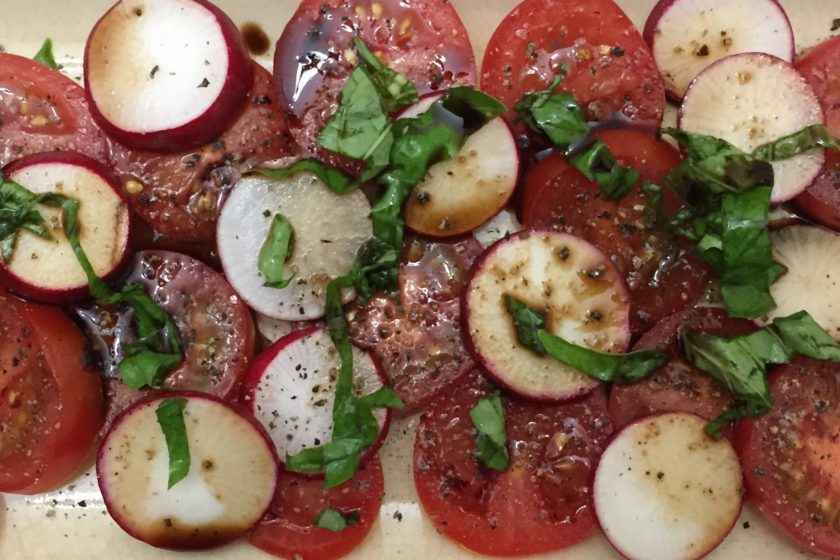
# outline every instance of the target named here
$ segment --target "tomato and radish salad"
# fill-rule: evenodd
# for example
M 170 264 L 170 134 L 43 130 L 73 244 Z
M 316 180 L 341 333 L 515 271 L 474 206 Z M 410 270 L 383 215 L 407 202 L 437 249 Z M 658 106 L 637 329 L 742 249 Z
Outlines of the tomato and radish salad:
M 85 53 L 85 89 L 39 62 L 0 53 L 0 234 L 0 326 L 5 331 L 0 380 L 0 491 L 27 494 L 49 491 L 95 461 L 107 511 L 128 534 L 156 548 L 209 549 L 241 538 L 276 557 L 332 559 L 351 553 L 372 529 L 386 492 L 379 454 L 393 414 L 420 414 L 413 452 L 413 480 L 420 504 L 439 532 L 469 550 L 495 556 L 536 554 L 571 547 L 600 528 L 619 553 L 628 558 L 699 558 L 726 539 L 741 510 L 741 484 L 765 516 L 798 546 L 829 556 L 840 550 L 832 503 L 838 491 L 822 458 L 835 454 L 831 377 L 840 361 L 840 319 L 833 308 L 839 234 L 804 222 L 768 231 L 769 207 L 786 201 L 826 228 L 836 227 L 837 149 L 832 55 L 837 43 L 831 39 L 794 63 L 793 28 L 779 3 L 763 0 L 739 16 L 709 9 L 705 0 L 660 0 L 641 34 L 612 0 L 556 5 L 552 0 L 525 0 L 503 19 L 491 38 L 479 73 L 457 8 L 446 1 L 302 2 L 277 41 L 272 74 L 251 61 L 234 22 L 207 0 L 162 0 L 154 5 L 119 0 L 92 29 Z M 677 128 L 660 129 L 667 96 L 680 104 Z M 163 28 L 179 28 L 181 35 L 156 39 Z M 273 344 L 260 344 L 255 325 Z

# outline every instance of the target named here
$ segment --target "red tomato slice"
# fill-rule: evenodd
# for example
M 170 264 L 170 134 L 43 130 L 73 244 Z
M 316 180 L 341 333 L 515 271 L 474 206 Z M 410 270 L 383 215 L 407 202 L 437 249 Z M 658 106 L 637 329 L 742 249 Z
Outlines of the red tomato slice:
M 679 334 L 683 328 L 726 337 L 746 334 L 757 329 L 752 321 L 728 317 L 722 308 L 695 308 L 679 312 L 660 321 L 635 344 L 633 350 L 652 348 L 661 350 L 668 355 L 669 361 L 659 368 L 647 379 L 628 385 L 613 385 L 610 393 L 609 404 L 610 419 L 617 430 L 638 418 L 659 412 L 689 412 L 710 420 L 714 419 L 732 404 L 733 400 L 730 394 L 714 382 L 711 377 L 688 362 L 680 349 Z
M 101 378 L 88 360 L 87 343 L 78 328 L 58 308 L 29 304 L 0 293 L 0 417 L 0 491 L 33 494 L 48 490 L 62 483 L 78 471 L 87 459 L 103 421 L 103 402 Z
M 493 386 L 477 371 L 463 378 L 432 405 L 421 418 L 414 449 L 414 480 L 421 503 L 438 531 L 465 547 L 481 554 L 500 556 L 528 555 L 560 549 L 580 542 L 596 528 L 596 520 L 591 500 L 590 478 L 611 430 L 604 393 L 599 390 L 579 401 L 547 405 L 503 396 L 510 466 L 503 472 L 486 469 L 476 458 L 476 432 L 468 413 L 480 400 L 493 392 Z
M 163 154 L 133 151 L 114 142 L 112 164 L 125 189 L 127 199 L 136 213 L 147 222 L 161 235 L 169 239 L 181 241 L 212 241 L 215 237 L 215 229 L 219 211 L 229 190 L 244 172 L 267 161 L 296 155 L 299 150 L 289 135 L 283 108 L 277 100 L 271 75 L 254 62 L 254 83 L 243 112 L 228 130 L 215 142 L 193 150 L 171 154 Z
M 813 88 L 821 103 L 829 131 L 835 136 L 840 136 L 840 37 L 836 37 L 822 43 L 810 51 L 795 64 L 796 68 Z M 824 169 L 811 186 L 795 199 L 795 203 L 802 212 L 812 219 L 829 227 L 840 230 L 840 154 L 832 150 L 827 150 Z
M 108 141 L 89 113 L 84 90 L 69 78 L 58 72 L 26 58 L 0 52 L 0 122 L 2 129 L 0 136 L 0 168 L 11 161 L 27 155 L 49 151 L 76 151 L 102 162 L 107 161 L 108 151 Z
M 251 312 L 222 275 L 201 262 L 185 255 L 164 251 L 144 251 L 137 254 L 125 281 L 143 284 L 151 296 L 174 320 L 184 347 L 185 358 L 182 364 L 168 374 L 165 386 L 172 389 L 204 391 L 226 399 L 237 395 L 240 382 L 248 370 L 255 348 L 255 333 Z M 119 376 L 118 364 L 123 355 L 123 344 L 134 341 L 130 313 L 123 309 L 92 306 L 78 311 L 94 343 L 104 358 L 108 390 L 108 425 L 122 410 L 146 393 L 125 387 Z
M 554 228 L 583 237 L 608 254 L 628 284 L 632 296 L 631 329 L 635 336 L 643 333 L 658 321 L 676 311 L 690 307 L 700 298 L 710 277 L 710 269 L 695 255 L 692 243 L 652 225 L 644 214 L 650 196 L 638 185 L 619 202 L 603 198 L 599 187 L 589 180 L 557 153 L 553 153 L 530 171 L 526 178 L 521 207 L 523 223 L 528 228 Z M 629 130 L 611 130 L 598 133 L 620 163 L 638 169 L 642 180 L 660 184 L 667 173 L 680 162 L 680 156 L 673 147 L 650 134 Z M 672 191 L 662 187 L 665 214 L 672 216 L 683 204 Z
M 287 24 L 277 44 L 274 65 L 274 72 L 281 104 L 289 109 L 292 133 L 303 148 L 313 155 L 332 162 L 334 158 L 317 144 L 318 136 L 337 105 L 341 89 L 356 64 L 346 56 L 357 33 L 385 64 L 402 73 L 417 86 L 421 94 L 432 91 L 443 90 L 455 84 L 474 84 L 476 71 L 474 58 L 468 35 L 453 5 L 447 0 L 380 0 L 374 3 L 350 2 L 343 0 L 303 0 L 297 11 Z
M 441 390 L 474 367 L 474 363 L 465 349 L 461 334 L 460 294 L 468 272 L 475 259 L 483 250 L 473 237 L 456 243 L 432 242 L 416 238 L 408 241 L 400 274 L 400 296 L 398 302 L 384 294 L 373 298 L 367 305 L 357 308 L 350 323 L 350 335 L 355 344 L 372 352 L 381 364 L 393 389 L 406 405 L 404 412 L 421 408 Z
M 333 560 L 345 556 L 362 542 L 378 517 L 384 493 L 384 481 L 381 463 L 377 457 L 363 466 L 349 482 L 327 491 L 323 490 L 323 480 L 311 480 L 285 471 L 280 477 L 273 504 L 248 538 L 249 543 L 266 552 L 282 558 L 305 560 Z M 345 516 L 357 521 L 338 533 L 312 525 L 314 520 L 325 508 L 335 509 Z
M 769 379 L 770 391 L 775 400 L 773 409 L 761 418 L 741 420 L 736 433 L 736 444 L 743 466 L 747 491 L 766 518 L 801 547 L 831 557 L 840 556 L 840 480 L 837 475 L 840 470 L 840 384 L 840 364 L 799 357 L 792 364 L 775 367 Z
M 649 121 L 652 126 L 661 122 L 665 104 L 664 84 L 649 48 L 624 12 L 612 0 L 583 0 L 559 2 L 555 0 L 525 0 L 506 16 L 490 39 L 483 59 L 481 71 L 481 86 L 484 91 L 499 98 L 511 109 L 524 94 L 547 88 L 562 63 L 568 67 L 568 74 L 557 90 L 572 93 L 589 120 L 603 120 L 617 111 L 636 121 Z

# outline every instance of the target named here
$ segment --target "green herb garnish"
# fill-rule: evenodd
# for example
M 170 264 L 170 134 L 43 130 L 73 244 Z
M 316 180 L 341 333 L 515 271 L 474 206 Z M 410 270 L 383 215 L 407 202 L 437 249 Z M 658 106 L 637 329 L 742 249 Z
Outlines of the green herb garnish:
M 188 400 L 184 398 L 168 398 L 161 401 L 156 410 L 157 421 L 164 435 L 168 451 L 169 465 L 168 488 L 171 488 L 186 477 L 189 471 L 191 459 L 184 417 L 184 409 Z
M 59 67 L 55 59 L 53 52 L 53 44 L 51 39 L 47 38 L 33 58 L 33 60 L 49 68 L 57 70 Z
M 322 511 L 313 519 L 312 524 L 317 527 L 329 530 L 333 532 L 341 532 L 349 526 L 359 523 L 359 517 L 358 513 L 354 512 L 348 515 L 345 515 L 335 509 L 327 508 Z
M 294 244 L 294 233 L 291 223 L 283 215 L 278 213 L 273 218 L 267 238 L 260 251 L 258 258 L 258 267 L 260 272 L 266 280 L 264 286 L 281 289 L 287 287 L 295 275 L 285 276 L 284 272 L 285 264 L 291 256 Z
M 476 441 L 478 449 L 477 458 L 489 468 L 503 472 L 509 466 L 509 456 L 506 445 L 506 436 L 505 421 L 500 394 L 498 390 L 494 395 L 480 400 L 470 411 L 470 417 L 477 431 Z

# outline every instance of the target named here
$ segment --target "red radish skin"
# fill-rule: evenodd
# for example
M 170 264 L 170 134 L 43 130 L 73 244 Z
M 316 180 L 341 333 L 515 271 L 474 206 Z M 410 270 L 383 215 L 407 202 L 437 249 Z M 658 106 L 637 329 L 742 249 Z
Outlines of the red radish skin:
M 705 18 L 721 18 L 721 28 L 711 28 L 703 30 L 710 32 L 708 40 L 704 45 L 695 41 L 688 44 L 699 50 L 705 46 L 705 54 L 692 54 L 697 58 L 708 62 L 705 67 L 726 55 L 754 51 L 765 51 L 765 49 L 753 48 L 752 36 L 747 39 L 747 45 L 739 45 L 740 34 L 746 30 L 736 28 L 742 23 L 749 28 L 759 25 L 754 18 L 741 22 L 714 15 L 714 10 L 720 8 L 741 7 L 749 2 L 727 4 L 712 0 L 701 2 L 694 0 L 660 0 L 654 7 L 646 19 L 642 36 L 650 47 L 655 60 L 657 56 L 656 42 L 661 34 L 660 25 L 670 10 L 677 11 L 681 8 L 687 12 L 693 7 L 682 7 L 678 4 L 699 4 L 694 9 L 699 11 L 704 23 L 710 24 Z M 772 17 L 788 32 L 786 36 L 779 37 L 776 30 L 770 30 L 773 34 L 772 39 L 768 38 L 767 43 L 775 48 L 770 53 L 783 59 L 788 62 L 792 62 L 795 55 L 795 46 L 791 24 L 784 9 L 777 0 L 761 0 L 756 5 L 749 8 L 765 20 Z M 673 78 L 667 71 L 663 71 L 663 78 L 668 98 L 677 104 L 682 100 L 687 84 L 681 88 L 676 85 Z M 689 40 L 688 30 L 681 26 L 682 39 Z M 686 49 L 683 45 L 665 45 L 671 49 Z M 662 69 L 661 61 L 657 59 L 657 65 Z M 788 45 L 782 46 L 785 41 Z
M 710 65 L 691 82 L 678 113 L 677 128 L 690 132 L 711 135 L 728 141 L 740 149 L 749 152 L 761 145 L 796 132 L 810 125 L 825 123 L 823 110 L 811 86 L 788 62 L 766 53 L 740 53 L 723 58 Z M 787 201 L 807 189 L 820 173 L 824 162 L 824 150 L 816 149 L 785 160 L 773 162 L 775 181 L 770 202 L 775 204 Z
M 256 410 L 259 405 L 257 393 L 260 382 L 278 356 L 292 345 L 308 337 L 320 334 L 325 328 L 319 325 L 309 327 L 294 331 L 280 339 L 260 354 L 253 364 L 243 383 L 242 390 L 241 404 L 257 417 L 257 421 L 261 422 L 259 417 L 262 411 Z M 380 426 L 378 436 L 371 446 L 362 453 L 361 458 L 363 464 L 375 457 L 385 440 L 389 431 L 392 415 L 392 408 L 374 410 L 375 415 L 379 412 Z M 285 417 L 282 408 L 278 407 L 278 416 L 270 416 L 267 432 L 279 451 L 285 442 L 276 442 L 272 436 L 276 427 L 282 429 L 277 434 L 278 439 L 288 432 L 282 428 L 292 425 L 287 430 L 295 430 L 297 424 L 309 425 L 308 421 L 299 416 L 291 418 Z M 382 386 L 387 386 L 387 379 L 381 366 L 371 353 L 365 353 L 366 357 L 373 366 Z M 324 477 L 324 473 L 294 473 L 298 477 L 319 479 Z M 332 407 L 324 407 L 321 414 L 332 415 Z M 281 465 L 285 465 L 282 451 L 279 458 Z M 329 435 L 325 435 L 321 443 L 329 442 Z M 318 367 L 310 372 L 317 375 Z M 339 362 L 336 354 L 336 367 Z
M 107 510 L 116 523 L 130 536 L 156 547 L 177 550 L 202 550 L 216 547 L 232 542 L 241 537 L 264 516 L 269 509 L 280 473 L 279 463 L 270 437 L 259 423 L 249 414 L 243 413 L 235 406 L 217 397 L 196 391 L 159 391 L 140 400 L 122 414 L 114 423 L 102 443 L 97 458 L 97 479 Z M 265 450 L 273 463 L 273 472 L 269 473 L 273 484 L 265 493 L 265 503 L 255 510 L 247 523 L 228 526 L 220 524 L 199 528 L 186 525 L 180 527 L 176 519 L 163 520 L 161 527 L 145 532 L 130 523 L 125 517 L 125 512 L 130 512 L 130 506 L 139 508 L 139 504 L 116 504 L 110 485 L 115 477 L 127 477 L 126 466 L 122 465 L 121 470 L 113 470 L 116 465 L 107 465 L 110 448 L 121 427 L 131 419 L 133 415 L 143 407 L 152 406 L 157 407 L 157 403 L 170 398 L 183 398 L 189 401 L 204 401 L 217 405 L 245 423 L 265 446 Z M 119 447 L 121 456 L 114 459 L 119 462 L 122 455 L 129 455 L 131 448 L 130 443 Z M 191 449 L 191 473 L 195 464 L 194 454 Z M 139 432 L 129 440 L 135 443 L 140 436 Z M 186 413 L 188 437 L 191 425 Z M 208 463 L 203 463 L 200 468 L 208 470 Z M 194 475 L 189 475 L 180 484 L 184 483 Z M 155 422 L 154 429 L 161 429 Z M 241 480 L 233 481 L 237 485 Z M 209 470 L 214 469 L 211 463 Z M 170 490 L 177 489 L 177 485 Z
M 143 17 L 146 7 L 143 2 L 136 0 L 119 0 L 95 25 L 89 35 L 84 54 L 84 83 L 91 113 L 104 130 L 128 146 L 135 149 L 164 152 L 178 151 L 208 143 L 224 131 L 235 121 L 244 105 L 252 80 L 252 69 L 249 55 L 238 29 L 228 16 L 213 4 L 205 0 L 166 0 L 186 4 L 195 4 L 213 18 L 225 43 L 224 51 L 228 59 L 224 82 L 215 100 L 200 114 L 185 122 L 154 130 L 131 130 L 114 123 L 101 104 L 114 102 L 106 99 L 113 92 L 102 90 L 98 83 L 108 69 L 114 46 L 120 42 L 120 36 L 124 33 L 125 17 Z M 135 76 L 135 81 L 154 79 L 155 65 L 148 69 L 149 75 Z M 180 96 L 189 95 L 187 91 L 173 91 L 171 95 Z M 202 82 L 197 82 L 195 87 L 208 87 Z M 111 68 L 125 62 L 118 60 Z M 113 21 L 121 17 L 124 21 Z
M 9 164 L 2 172 L 13 181 L 24 182 L 23 187 L 29 187 L 25 182 L 25 174 L 35 167 L 43 167 L 46 173 L 51 165 L 71 167 L 82 173 L 81 180 L 94 180 L 114 193 L 113 203 L 118 214 L 107 228 L 103 227 L 102 231 L 116 230 L 116 236 L 107 267 L 103 267 L 95 252 L 100 244 L 85 243 L 85 207 L 92 203 L 80 200 L 79 224 L 81 241 L 98 275 L 104 279 L 112 278 L 119 272 L 127 260 L 132 240 L 131 217 L 119 185 L 104 166 L 91 158 L 75 152 L 46 152 L 25 157 Z M 81 268 L 67 243 L 65 260 L 68 267 L 76 267 L 78 273 L 71 285 L 56 287 L 46 283 L 37 284 L 32 276 L 34 269 L 23 275 L 14 270 L 14 261 L 26 253 L 39 253 L 50 250 L 37 239 L 31 239 L 35 245 L 25 244 L 19 236 L 16 252 L 10 266 L 0 263 L 0 280 L 12 292 L 36 301 L 48 303 L 59 303 L 81 299 L 89 295 L 88 283 Z M 52 224 L 47 220 L 53 237 L 67 241 L 60 222 Z M 56 192 L 67 192 L 64 188 L 60 191 L 56 187 Z M 94 236 L 99 228 L 92 228 Z M 22 231 L 21 236 L 32 235 Z M 90 192 L 91 197 L 98 192 Z M 99 238 L 99 242 L 104 242 L 104 238 Z
M 537 309 L 543 309 L 547 315 L 547 330 L 572 342 L 611 352 L 624 352 L 630 341 L 629 316 L 630 298 L 625 284 L 608 258 L 596 248 L 581 238 L 551 230 L 525 230 L 498 242 L 485 252 L 473 267 L 472 276 L 462 294 L 463 329 L 466 346 L 495 383 L 520 396 L 539 402 L 557 402 L 577 398 L 594 390 L 601 383 L 547 356 L 538 356 L 519 343 L 512 318 L 503 301 L 503 296 L 510 295 Z M 521 253 L 531 249 L 524 243 L 551 247 L 542 254 L 535 252 L 527 256 Z M 576 294 L 568 301 L 557 300 L 558 295 L 569 291 Z M 524 259 L 509 267 L 505 260 Z M 486 326 L 492 322 L 497 332 L 490 331 Z M 517 248 L 515 259 L 511 247 Z M 546 265 L 540 271 L 540 260 Z M 563 270 L 578 267 L 576 271 Z
M 732 530 L 739 519 L 743 504 L 743 473 L 735 450 L 727 439 L 714 440 L 702 430 L 708 421 L 694 414 L 679 412 L 667 412 L 637 419 L 622 429 L 613 433 L 593 472 L 593 497 L 596 513 L 606 538 L 619 554 L 629 560 L 699 560 L 719 546 Z M 700 506 L 712 510 L 706 513 L 708 526 L 703 528 L 715 532 L 706 541 L 690 542 L 687 547 L 695 549 L 680 556 L 673 549 L 658 556 L 651 550 L 630 550 L 629 546 L 640 548 L 652 545 L 663 546 L 661 535 L 671 538 L 677 530 L 703 521 L 690 517 L 700 514 L 697 504 L 688 503 L 680 492 L 689 493 L 706 481 L 711 485 L 699 491 L 708 502 Z M 640 497 L 635 497 L 633 507 L 624 507 L 617 503 L 612 504 L 615 516 L 607 517 L 610 506 L 605 495 L 610 475 L 617 481 L 633 478 L 641 473 L 643 477 L 633 490 L 642 490 L 648 485 L 672 485 L 670 489 L 654 490 L 662 501 L 651 508 L 645 508 Z M 700 432 L 700 441 L 687 442 L 684 451 L 657 452 L 656 447 L 662 434 L 660 422 L 671 426 L 681 423 L 686 424 Z M 718 461 L 711 457 L 695 457 L 706 461 L 706 465 L 695 461 L 683 472 L 671 470 L 687 466 L 691 457 L 700 455 L 711 446 L 720 447 Z M 658 525 L 656 519 L 640 519 L 652 509 L 658 515 L 665 507 L 672 517 Z M 633 536 L 613 534 L 614 528 L 622 529 L 632 522 L 639 529 Z M 628 450 L 618 451 L 623 439 L 640 448 L 638 456 L 628 455 Z M 738 503 L 735 507 L 729 507 L 722 511 L 721 500 Z M 700 470 L 705 470 L 703 480 L 691 479 Z M 617 463 L 613 464 L 612 452 L 622 454 Z M 727 473 L 732 480 L 720 481 Z M 664 458 L 665 462 L 673 459 L 673 463 L 657 463 Z M 670 481 L 679 480 L 679 489 Z M 620 498 L 621 492 L 616 492 L 614 498 Z M 647 527 L 654 529 L 646 534 Z M 717 500 L 717 504 L 707 503 Z M 613 473 L 606 472 L 609 467 Z

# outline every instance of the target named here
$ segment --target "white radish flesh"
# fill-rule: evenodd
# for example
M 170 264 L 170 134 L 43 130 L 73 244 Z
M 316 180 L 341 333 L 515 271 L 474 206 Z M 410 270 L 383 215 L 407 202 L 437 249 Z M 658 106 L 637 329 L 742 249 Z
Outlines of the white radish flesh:
M 771 232 L 774 261 L 786 267 L 786 271 L 770 286 L 770 293 L 778 306 L 768 314 L 767 321 L 777 317 L 783 317 L 805 309 L 834 339 L 840 340 L 840 268 L 840 235 L 830 230 L 815 226 L 793 225 Z
M 191 392 L 172 392 L 158 394 L 133 406 L 116 421 L 103 442 L 97 461 L 97 476 L 108 511 L 117 523 L 132 536 L 157 547 L 177 549 L 199 549 L 222 545 L 241 537 L 260 519 L 270 504 L 274 491 L 279 468 L 272 445 L 263 429 L 252 419 L 242 416 L 229 405 L 214 397 Z M 190 468 L 186 477 L 168 490 L 169 456 L 163 431 L 157 421 L 156 409 L 164 399 L 183 397 L 187 402 L 183 412 L 190 456 Z
M 519 173 L 519 157 L 514 137 L 504 119 L 497 117 L 469 137 L 460 151 L 454 158 L 438 163 L 430 168 L 425 178 L 414 188 L 405 205 L 406 225 L 419 233 L 436 237 L 445 237 L 461 235 L 481 226 L 500 211 L 507 203 L 515 189 Z M 415 117 L 427 110 L 440 95 L 422 98 L 418 103 L 405 111 L 399 118 Z
M 297 321 L 318 318 L 324 314 L 326 284 L 329 280 L 348 272 L 359 248 L 372 234 L 369 202 L 360 190 L 344 195 L 337 195 L 311 174 L 301 173 L 281 180 L 273 180 L 257 175 L 241 179 L 233 189 L 221 211 L 217 228 L 217 241 L 219 256 L 228 280 L 245 301 L 257 312 L 272 318 Z M 258 267 L 258 257 L 277 213 L 282 215 L 293 225 L 295 245 L 285 268 L 295 277 L 288 286 L 282 289 L 267 287 Z
M 631 560 L 688 560 L 702 557 L 719 545 L 730 532 L 740 513 L 742 502 L 742 473 L 737 455 L 727 439 L 713 439 L 704 432 L 706 420 L 694 415 L 683 413 L 669 413 L 642 419 L 630 425 L 616 435 L 603 454 L 595 474 L 593 492 L 596 514 L 607 538 L 622 555 Z
M 98 276 L 107 277 L 115 272 L 128 254 L 130 223 L 129 209 L 119 192 L 119 187 L 100 164 L 82 155 L 68 152 L 40 154 L 19 160 L 6 169 L 8 177 L 34 193 L 55 193 L 72 197 L 80 203 L 78 217 L 80 243 Z M 13 291 L 39 301 L 58 302 L 81 297 L 88 293 L 87 279 L 65 235 L 61 209 L 40 205 L 37 209 L 41 214 L 53 239 L 45 239 L 25 230 L 19 234 L 13 256 L 3 267 L 3 274 Z
M 174 151 L 209 142 L 228 127 L 243 105 L 252 82 L 250 59 L 235 24 L 217 8 L 204 0 L 121 0 L 102 17 L 90 34 L 85 53 L 85 83 L 93 114 L 104 128 L 129 146 L 140 149 Z
M 496 242 L 522 230 L 522 225 L 517 218 L 515 213 L 511 210 L 507 209 L 503 209 L 499 213 L 473 232 L 474 237 L 485 249 Z
M 464 291 L 466 332 L 474 353 L 489 374 L 498 382 L 517 394 L 537 400 L 557 401 L 576 397 L 593 389 L 599 382 L 547 356 L 540 356 L 523 346 L 518 340 L 513 320 L 505 305 L 505 296 L 511 296 L 546 314 L 546 330 L 571 342 L 606 352 L 623 352 L 629 341 L 629 298 L 626 287 L 608 257 L 582 239 L 559 232 L 525 230 L 492 246 L 474 266 L 474 275 Z
M 789 62 L 793 62 L 794 50 L 794 41 L 792 29 L 785 11 L 776 0 L 723 1 L 719 0 L 660 0 L 649 16 L 644 29 L 645 40 L 649 43 L 670 95 L 677 99 L 682 99 L 692 79 L 708 66 L 726 56 L 738 53 L 755 52 L 768 53 Z
M 280 319 L 276 319 L 259 314 L 257 314 L 255 323 L 258 333 L 266 340 L 270 343 L 273 343 L 293 332 L 305 328 L 311 327 L 314 323 L 305 321 L 288 321 Z
M 325 327 L 313 327 L 292 333 L 281 339 L 262 354 L 253 365 L 245 382 L 245 403 L 267 430 L 275 445 L 281 460 L 306 448 L 326 443 L 332 439 L 333 423 L 332 414 L 340 363 L 336 348 Z M 354 393 L 358 398 L 384 387 L 383 376 L 369 354 L 354 348 Z M 375 409 L 374 414 L 380 426 L 379 437 L 366 453 L 367 458 L 372 456 L 384 440 L 390 421 L 390 409 Z
M 688 132 L 704 134 L 724 139 L 747 153 L 759 146 L 796 132 L 810 125 L 823 123 L 823 113 L 819 102 L 812 89 L 798 72 L 788 63 L 770 55 L 758 53 L 746 53 L 726 57 L 713 64 L 700 73 L 691 84 L 680 108 L 679 127 Z M 824 150 L 815 149 L 785 160 L 773 162 L 775 181 L 770 201 L 778 203 L 792 198 L 808 187 L 821 170 L 824 160 Z

